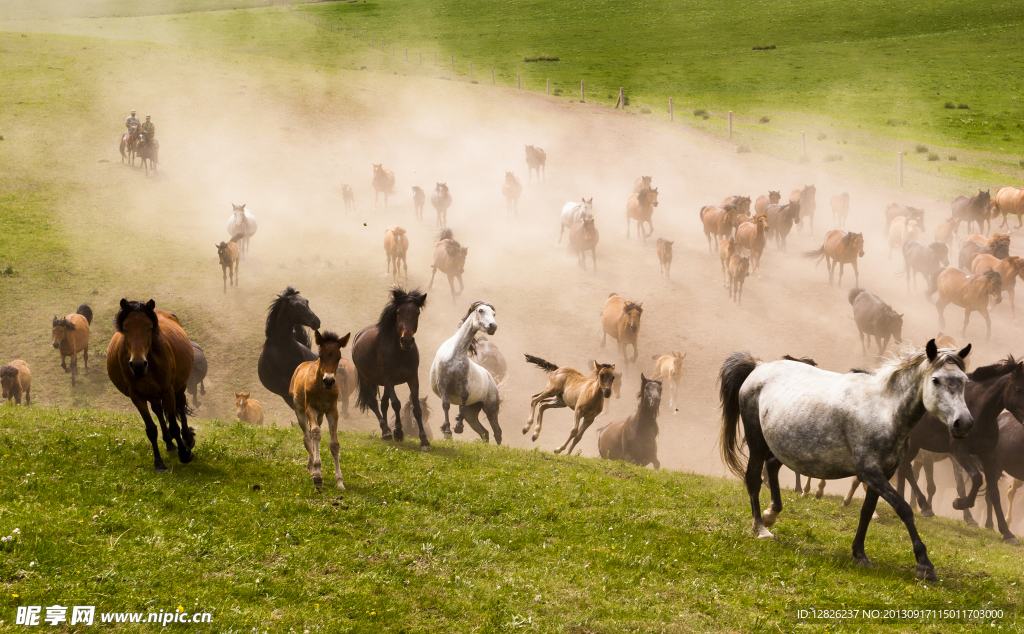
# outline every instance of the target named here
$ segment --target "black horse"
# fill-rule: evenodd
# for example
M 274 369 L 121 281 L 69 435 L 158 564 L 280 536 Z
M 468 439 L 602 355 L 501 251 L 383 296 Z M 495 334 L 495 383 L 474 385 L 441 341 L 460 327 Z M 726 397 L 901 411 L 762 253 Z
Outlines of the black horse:
M 192 396 L 194 407 L 198 409 L 200 406 L 198 399 L 198 395 L 206 395 L 204 380 L 208 372 L 208 363 L 203 350 L 199 344 L 194 341 L 191 341 L 193 348 L 194 356 L 193 367 L 187 383 L 186 389 Z
M 258 363 L 258 375 L 263 386 L 269 391 L 282 397 L 290 409 L 294 409 L 293 402 L 289 395 L 289 385 L 295 370 L 302 362 L 318 360 L 318 355 L 310 350 L 311 342 L 306 328 L 319 329 L 321 321 L 310 309 L 308 301 L 296 290 L 289 285 L 271 304 L 268 313 L 265 332 L 266 338 Z
M 910 292 L 911 279 L 913 279 L 914 289 L 917 290 L 917 273 L 923 275 L 928 285 L 926 293 L 929 299 L 937 291 L 936 278 L 939 272 L 944 268 L 949 266 L 949 254 L 947 245 L 940 242 L 934 242 L 927 246 L 917 241 L 909 241 L 904 244 L 902 249 L 905 266 L 903 274 L 906 278 L 908 293 Z
M 848 300 L 854 310 L 854 319 L 858 328 L 864 354 L 868 354 L 864 338 L 870 346 L 872 335 L 876 340 L 879 355 L 883 354 L 891 337 L 898 345 L 902 340 L 903 315 L 897 312 L 877 296 L 860 288 L 854 288 L 849 292 Z
M 997 480 L 1003 471 L 998 458 L 999 430 L 998 417 L 1005 408 L 1020 421 L 1024 419 L 1024 364 L 1009 356 L 1000 362 L 979 368 L 968 375 L 970 380 L 965 387 L 965 401 L 974 419 L 974 425 L 967 437 L 962 439 L 952 439 L 947 426 L 927 413 L 912 430 L 909 439 L 909 447 L 899 466 L 898 492 L 902 497 L 905 479 L 910 482 L 912 494 L 916 496 L 923 516 L 935 515 L 913 476 L 911 464 L 920 449 L 941 453 L 949 453 L 970 475 L 972 486 L 967 496 L 958 498 L 953 503 L 953 509 L 960 510 L 973 507 L 982 482 L 983 470 L 986 487 L 986 496 L 995 510 L 998 527 L 1006 542 L 1016 545 L 1017 541 L 1007 525 L 1001 504 Z M 980 458 L 981 471 L 972 456 Z
M 625 419 L 614 421 L 599 431 L 598 439 L 599 455 L 605 459 L 626 461 L 642 467 L 652 463 L 654 470 L 660 469 L 660 462 L 657 457 L 657 438 L 659 431 L 657 422 L 662 392 L 662 381 L 648 379 L 641 373 L 641 388 L 637 395 L 638 401 L 637 409 Z
M 978 195 L 971 197 L 961 195 L 956 197 L 952 203 L 952 214 L 954 218 L 967 222 L 967 234 L 971 233 L 972 224 L 977 223 L 978 233 L 982 233 L 984 224 L 990 222 L 988 211 L 991 200 L 990 191 L 979 191 Z

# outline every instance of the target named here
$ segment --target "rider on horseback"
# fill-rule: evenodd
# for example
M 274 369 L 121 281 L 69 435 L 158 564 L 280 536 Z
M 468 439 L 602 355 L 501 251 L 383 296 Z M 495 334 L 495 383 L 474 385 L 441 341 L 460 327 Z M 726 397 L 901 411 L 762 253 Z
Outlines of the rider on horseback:
M 151 115 L 146 115 L 146 120 L 141 126 L 141 131 L 145 136 L 148 141 L 154 140 L 155 136 L 155 125 L 151 121 Z
M 134 137 L 136 130 L 140 127 L 140 123 L 135 114 L 136 112 L 133 108 L 129 117 L 125 120 L 125 125 L 128 130 L 129 134 L 129 138 Z

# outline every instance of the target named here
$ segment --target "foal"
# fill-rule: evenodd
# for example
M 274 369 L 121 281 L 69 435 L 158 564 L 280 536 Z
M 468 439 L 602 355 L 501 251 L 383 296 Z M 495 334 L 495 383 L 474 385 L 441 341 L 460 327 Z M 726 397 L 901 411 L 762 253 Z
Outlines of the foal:
M 594 375 L 589 378 L 571 367 L 559 367 L 538 357 L 527 354 L 525 359 L 551 375 L 547 385 L 542 391 L 534 395 L 531 400 L 531 415 L 523 429 L 523 434 L 528 433 L 536 420 L 537 427 L 532 437 L 534 443 L 538 438 L 541 431 L 543 413 L 546 409 L 568 407 L 575 411 L 575 422 L 574 427 L 565 443 L 555 450 L 556 454 L 568 449 L 569 455 L 593 421 L 603 410 L 604 400 L 610 397 L 615 379 L 614 365 L 602 364 L 593 361 Z
M 384 248 L 386 253 L 388 264 L 388 272 L 391 273 L 393 263 L 393 281 L 397 281 L 397 277 L 400 270 L 400 265 L 404 265 L 405 278 L 408 282 L 408 270 L 406 256 L 409 245 L 408 237 L 405 229 L 398 226 L 393 226 L 385 230 L 384 241 Z
M 641 373 L 641 388 L 637 395 L 639 402 L 636 410 L 625 419 L 612 422 L 599 432 L 598 441 L 599 455 L 605 459 L 626 461 L 641 467 L 651 464 L 656 471 L 660 468 L 660 462 L 657 457 L 657 437 L 658 433 L 657 416 L 659 412 L 662 390 L 662 383 L 656 380 L 648 379 Z
M 670 278 L 670 272 L 673 256 L 673 248 L 674 241 L 670 241 L 660 237 L 656 242 L 657 253 L 659 258 L 660 272 L 665 274 L 666 278 Z
M 244 236 L 244 234 L 236 234 L 228 243 L 222 242 L 216 246 L 218 252 L 219 262 L 222 268 L 222 272 L 224 284 L 223 290 L 225 294 L 227 290 L 229 274 L 231 279 L 231 285 L 237 288 L 239 275 L 238 273 L 240 254 L 238 243 Z
M 77 371 L 77 353 L 82 350 L 83 354 L 85 372 L 88 372 L 88 353 L 90 333 L 90 327 L 93 316 L 91 309 L 88 305 L 82 303 L 74 313 L 61 318 L 54 317 L 52 323 L 52 346 L 60 351 L 62 369 L 66 372 L 70 372 L 72 387 L 76 386 Z M 70 370 L 66 362 L 66 357 L 71 357 Z
M 314 486 L 319 487 L 323 485 L 320 454 L 321 432 L 320 426 L 326 414 L 331 435 L 330 448 L 334 462 L 337 488 L 345 490 L 339 462 L 340 445 L 337 437 L 339 388 L 335 377 L 341 357 L 341 349 L 347 345 L 351 334 L 340 337 L 333 333 L 315 331 L 315 341 L 319 348 L 319 358 L 315 361 L 307 361 L 297 367 L 292 377 L 289 391 L 308 454 L 307 470 L 312 474 Z

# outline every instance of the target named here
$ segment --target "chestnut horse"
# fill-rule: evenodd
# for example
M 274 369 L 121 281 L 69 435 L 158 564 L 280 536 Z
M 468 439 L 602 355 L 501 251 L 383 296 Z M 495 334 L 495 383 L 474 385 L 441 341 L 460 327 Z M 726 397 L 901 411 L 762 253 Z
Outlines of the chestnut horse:
M 767 196 L 763 195 L 759 196 L 754 203 L 754 207 L 755 213 L 766 213 L 769 205 L 776 205 L 781 199 L 781 195 L 780 191 L 772 191 L 770 190 Z
M 662 384 L 659 380 L 648 379 L 641 373 L 641 387 L 637 395 L 638 401 L 637 409 L 625 419 L 615 421 L 598 431 L 598 441 L 599 455 L 604 459 L 625 461 L 641 467 L 651 464 L 655 470 L 660 469 L 660 462 L 657 457 L 657 438 L 659 431 L 657 421 L 662 395 Z
M 674 241 L 670 241 L 660 237 L 656 242 L 656 248 L 659 260 L 660 272 L 665 274 L 666 278 L 670 278 L 670 272 L 673 256 L 673 248 Z
M 31 374 L 28 364 L 22 360 L 17 359 L 0 367 L 0 387 L 2 387 L 2 398 L 9 402 L 13 399 L 17 405 L 22 405 L 22 398 L 24 394 L 26 407 L 31 406 Z
M 395 183 L 395 176 L 391 170 L 383 168 L 383 164 L 372 164 L 373 170 L 372 186 L 375 191 L 374 210 L 377 209 L 378 198 L 380 194 L 384 194 L 384 208 L 387 209 L 388 205 L 388 197 L 394 193 Z
M 733 205 L 722 207 L 711 205 L 702 207 L 700 211 L 700 218 L 703 224 L 705 235 L 708 241 L 709 253 L 713 253 L 713 238 L 717 240 L 729 238 L 733 233 L 734 222 L 739 213 L 738 209 Z
M 88 374 L 88 352 L 91 322 L 93 317 L 93 313 L 88 305 L 82 303 L 74 313 L 60 319 L 55 316 L 52 322 L 52 346 L 60 352 L 62 368 L 66 373 L 70 372 L 72 387 L 76 387 L 77 369 L 77 355 L 79 351 L 83 351 L 84 371 Z M 70 370 L 66 363 L 66 357 L 71 357 Z
M 385 230 L 384 241 L 384 247 L 387 257 L 388 273 L 392 273 L 392 262 L 393 264 L 393 281 L 397 281 L 397 277 L 400 271 L 400 266 L 404 265 L 405 278 L 408 282 L 408 270 L 406 256 L 409 245 L 407 234 L 405 229 L 398 226 L 393 226 Z
M 546 181 L 546 154 L 543 149 L 530 145 L 525 145 L 526 161 L 528 165 L 528 182 L 532 182 L 532 175 L 535 169 L 538 175 L 538 181 L 540 183 L 542 170 Z
M 734 300 L 737 304 L 741 304 L 742 291 L 745 280 L 750 275 L 750 262 L 748 257 L 735 254 L 730 257 L 728 265 L 729 283 L 729 297 Z
M 653 234 L 653 228 L 652 219 L 654 208 L 658 206 L 658 191 L 656 187 L 652 189 L 643 189 L 639 192 L 631 195 L 627 202 L 626 208 L 627 226 L 627 238 L 630 238 L 630 220 L 637 220 L 637 232 L 644 241 Z M 645 222 L 650 228 L 650 232 L 646 234 L 643 228 Z
M 1019 189 L 1012 187 L 1004 187 L 999 189 L 993 199 L 993 203 L 996 213 L 1001 214 L 1003 218 L 1003 224 L 1002 228 L 1009 229 L 1008 222 L 1008 214 L 1016 215 L 1018 220 L 1018 225 L 1017 229 L 1021 229 L 1024 225 L 1021 218 L 1024 218 L 1024 189 Z
M 262 426 L 264 422 L 264 414 L 261 404 L 255 399 L 250 398 L 250 392 L 234 392 L 236 404 L 236 420 L 253 425 Z
M 319 487 L 323 485 L 320 454 L 322 420 L 326 414 L 331 437 L 330 448 L 334 462 L 337 488 L 345 490 L 339 462 L 340 445 L 337 436 L 339 387 L 336 378 L 342 350 L 349 341 L 350 333 L 340 337 L 334 333 L 315 331 L 315 341 L 318 347 L 318 360 L 304 362 L 297 367 L 290 382 L 289 394 L 294 404 L 294 410 L 303 433 L 303 439 L 308 455 L 307 469 L 312 476 L 314 486 Z
M 506 200 L 506 219 L 513 216 L 518 217 L 518 204 L 523 188 L 520 179 L 511 172 L 506 172 L 504 180 L 502 184 L 502 193 Z
M 768 225 L 768 219 L 767 214 L 762 213 L 757 215 L 753 222 L 744 223 L 737 228 L 736 235 L 736 243 L 738 247 L 748 249 L 753 263 L 752 272 L 759 272 L 759 263 L 767 240 L 766 233 Z
M 961 335 L 965 336 L 971 312 L 979 312 L 985 320 L 987 328 L 986 341 L 991 337 L 991 321 L 988 314 L 989 298 L 994 298 L 996 304 L 1001 302 L 1002 283 L 1000 274 L 996 271 L 992 270 L 980 275 L 967 275 L 955 268 L 946 268 L 937 275 L 936 279 L 939 295 L 936 305 L 939 316 L 939 328 L 945 327 L 944 310 L 950 302 L 965 309 L 964 325 Z
M 192 462 L 195 433 L 187 424 L 186 385 L 193 366 L 194 356 L 192 344 L 174 314 L 155 309 L 155 302 L 151 298 L 146 304 L 122 298 L 120 302 L 120 309 L 114 319 L 116 331 L 109 342 L 106 357 L 107 374 L 114 386 L 132 401 L 143 419 L 154 456 L 154 467 L 157 472 L 167 471 L 157 445 L 158 431 L 150 413 L 150 407 L 160 421 L 163 439 L 168 451 L 177 451 L 181 463 Z M 179 431 L 178 420 L 182 423 Z
M 605 399 L 610 398 L 615 377 L 615 366 L 592 361 L 593 376 L 588 378 L 580 372 L 570 367 L 559 367 L 538 357 L 526 354 L 526 361 L 538 367 L 550 375 L 547 385 L 542 391 L 532 396 L 530 405 L 531 414 L 523 430 L 524 435 L 528 433 L 536 421 L 536 430 L 531 438 L 535 443 L 541 433 L 543 413 L 546 409 L 568 407 L 574 411 L 574 426 L 568 438 L 563 445 L 555 449 L 555 453 L 560 453 L 568 448 L 569 455 L 594 420 L 603 410 Z
M 686 354 L 681 354 L 677 352 L 660 356 L 656 355 L 651 358 L 655 361 L 655 367 L 652 378 L 663 382 L 667 381 L 670 388 L 670 408 L 673 412 L 677 411 L 675 405 L 682 375 L 683 364 Z
M 439 270 L 447 276 L 453 301 L 464 291 L 464 285 L 462 277 L 468 252 L 468 247 L 462 247 L 460 243 L 455 240 L 451 229 L 446 228 L 438 236 L 434 256 L 431 279 L 427 289 L 432 288 L 435 275 Z M 460 289 L 457 294 L 453 285 L 456 278 L 460 284 Z
M 946 221 L 936 226 L 934 233 L 935 242 L 946 244 L 951 250 L 955 239 L 958 235 L 960 221 L 952 217 Z
M 1016 256 L 1010 256 L 1001 260 L 992 255 L 984 254 L 978 254 L 972 262 L 972 271 L 975 275 L 987 273 L 994 270 L 1000 274 L 1002 290 L 1006 292 L 1011 308 L 1013 319 L 1016 320 L 1015 311 L 1015 285 L 1017 277 L 1024 279 L 1024 259 Z
M 602 326 L 603 330 L 602 347 L 606 346 L 606 340 L 609 335 L 618 341 L 619 350 L 623 356 L 625 366 L 630 362 L 627 352 L 627 346 L 632 345 L 634 349 L 632 359 L 634 363 L 638 356 L 637 342 L 642 312 L 642 303 L 635 303 L 624 299 L 613 292 L 607 300 L 602 313 Z
M 426 197 L 425 191 L 420 186 L 413 186 L 412 188 L 413 194 L 414 212 L 417 220 L 422 220 L 423 216 L 423 211 L 425 203 Z
M 237 242 L 244 238 L 244 234 L 238 234 L 226 243 L 222 241 L 220 244 L 215 245 L 218 253 L 219 262 L 222 268 L 223 284 L 223 292 L 226 293 L 230 273 L 231 285 L 237 288 L 238 282 L 238 270 L 240 258 L 240 251 Z
M 828 268 L 830 286 L 833 282 L 834 269 L 838 266 L 839 270 L 838 284 L 841 285 L 844 268 L 846 264 L 851 264 L 855 273 L 855 286 L 859 286 L 858 257 L 864 257 L 864 241 L 862 233 L 849 233 L 839 230 L 832 230 L 825 235 L 823 246 L 817 250 L 805 252 L 803 256 L 810 259 L 817 259 L 816 267 L 824 258 Z
M 573 224 L 570 229 L 569 246 L 570 253 L 577 255 L 579 267 L 586 269 L 585 258 L 585 252 L 591 251 L 595 273 L 596 271 L 596 247 L 600 238 L 599 233 L 596 227 L 594 218 L 592 216 L 578 218 Z
M 849 211 L 850 196 L 848 192 L 844 192 L 831 198 L 831 205 L 835 226 L 840 229 L 845 229 L 845 226 Z

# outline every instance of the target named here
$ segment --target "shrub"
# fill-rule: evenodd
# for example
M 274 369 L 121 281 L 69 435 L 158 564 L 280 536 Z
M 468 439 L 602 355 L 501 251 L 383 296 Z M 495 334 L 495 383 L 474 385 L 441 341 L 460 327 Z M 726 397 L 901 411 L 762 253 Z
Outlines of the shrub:
M 824 157 L 823 162 L 834 162 L 843 160 L 843 156 L 836 154 L 831 154 Z
M 827 139 L 827 135 L 824 133 L 819 133 L 817 136 L 817 140 L 820 141 Z
M 759 120 L 759 123 L 766 124 L 770 122 L 770 117 L 766 116 L 762 116 Z
M 709 115 L 707 114 L 703 114 L 701 118 L 704 120 L 708 120 L 709 119 Z
M 947 101 L 944 106 L 947 109 L 955 109 L 957 105 L 953 102 L 949 101 Z
M 776 45 L 772 44 L 771 45 L 767 45 L 755 46 L 752 47 L 752 50 L 759 51 L 770 50 L 774 50 L 776 49 Z
M 947 157 L 949 161 L 957 161 L 957 159 L 956 155 L 950 155 Z
M 737 153 L 748 153 L 752 152 L 752 150 L 749 146 L 745 145 L 739 145 L 736 149 Z
M 470 84 L 479 84 L 479 81 L 475 80 L 471 80 Z
M 957 106 L 957 109 L 969 109 L 969 105 L 965 104 L 962 103 Z
M 697 109 L 693 111 L 693 115 L 696 117 L 706 117 L 708 114 L 706 110 L 702 109 Z
M 1019 161 L 1019 163 L 1020 167 L 1024 168 L 1024 159 L 1023 159 Z
M 1008 135 L 1004 135 L 1002 138 L 1003 141 L 1012 141 L 1013 139 L 1012 137 Z
M 641 114 L 651 114 L 652 110 L 648 107 L 641 107 L 640 110 L 639 110 Z
M 941 159 L 940 158 L 939 154 L 935 153 L 929 153 L 927 159 L 930 162 L 934 161 L 938 161 Z
M 3 276 L 4 275 L 11 276 L 15 274 L 15 270 L 11 265 L 7 265 L 2 271 Z
M 887 125 L 894 126 L 906 125 L 909 123 L 905 120 L 888 119 L 887 121 Z
M 563 94 L 563 89 L 561 88 L 556 88 L 553 90 L 553 94 L 555 95 L 559 95 Z
M 917 144 L 915 149 L 917 153 L 927 153 L 928 149 L 925 145 L 921 144 Z
M 630 103 L 629 97 L 628 96 L 624 94 L 623 96 L 623 100 L 624 106 L 628 106 Z
M 524 57 L 524 62 L 530 63 L 531 62 L 555 62 L 560 61 L 559 57 L 554 56 L 537 56 L 535 57 Z

